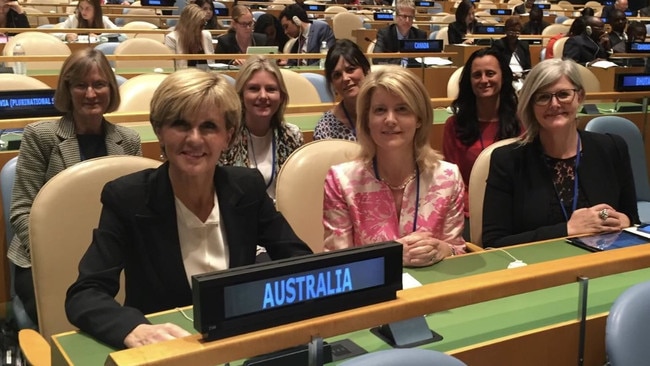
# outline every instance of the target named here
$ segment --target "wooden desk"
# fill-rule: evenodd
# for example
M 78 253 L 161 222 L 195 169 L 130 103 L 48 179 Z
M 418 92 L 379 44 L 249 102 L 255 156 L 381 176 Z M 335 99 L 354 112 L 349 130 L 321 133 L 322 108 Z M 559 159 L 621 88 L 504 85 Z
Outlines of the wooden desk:
M 108 365 L 176 365 L 180 364 L 211 365 L 237 360 L 309 342 L 313 336 L 354 339 L 370 352 L 387 347 L 371 337 L 365 328 L 426 314 L 429 325 L 447 335 L 443 341 L 422 347 L 449 352 L 471 366 L 494 365 L 496 360 L 502 365 L 575 365 L 578 341 L 576 317 L 578 293 L 575 281 L 578 276 L 590 277 L 590 321 L 587 328 L 587 344 L 586 365 L 601 365 L 605 359 L 604 346 L 604 318 L 613 300 L 628 286 L 650 279 L 650 244 L 602 253 L 586 253 L 561 241 L 511 247 L 510 252 L 530 265 L 512 270 L 502 270 L 511 259 L 498 251 L 481 252 L 448 259 L 432 267 L 407 270 L 425 286 L 399 292 L 395 300 L 206 343 L 197 335 L 110 354 Z M 65 364 L 74 348 L 83 349 L 86 364 L 110 350 L 82 334 L 67 333 L 54 336 L 53 365 Z M 192 326 L 177 313 L 165 313 L 155 322 L 172 321 L 186 328 Z M 539 317 L 546 319 L 538 324 L 534 319 Z

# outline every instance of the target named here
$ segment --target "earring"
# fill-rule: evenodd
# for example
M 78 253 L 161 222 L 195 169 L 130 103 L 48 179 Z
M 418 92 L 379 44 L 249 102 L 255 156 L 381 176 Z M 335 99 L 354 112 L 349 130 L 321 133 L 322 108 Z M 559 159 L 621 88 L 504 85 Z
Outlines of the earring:
M 167 160 L 166 159 L 166 154 L 165 147 L 164 145 L 160 145 L 161 152 L 160 156 L 160 160 L 163 161 Z

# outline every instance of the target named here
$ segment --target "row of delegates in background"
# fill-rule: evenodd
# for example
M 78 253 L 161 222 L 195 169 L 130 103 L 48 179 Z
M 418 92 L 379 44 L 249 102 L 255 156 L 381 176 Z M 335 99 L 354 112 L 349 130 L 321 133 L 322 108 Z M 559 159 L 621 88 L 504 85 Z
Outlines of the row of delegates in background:
M 119 91 L 114 74 L 108 61 L 102 53 L 92 48 L 86 48 L 70 55 L 63 64 L 54 98 L 56 108 L 65 114 L 60 120 L 38 122 L 27 125 L 24 130 L 17 163 L 10 213 L 10 221 L 15 235 L 9 247 L 8 257 L 16 265 L 15 280 L 15 291 L 22 301 L 30 318 L 36 322 L 37 318 L 32 277 L 28 222 L 33 201 L 43 185 L 59 172 L 77 163 L 92 158 L 109 155 L 142 155 L 140 137 L 134 130 L 112 124 L 104 118 L 104 114 L 115 111 L 120 103 Z
M 528 18 L 529 21 L 524 24 L 520 33 L 529 35 L 533 34 L 536 35 L 541 35 L 543 30 L 551 24 L 543 20 L 543 13 L 542 9 L 538 7 L 533 7 L 530 11 Z
M 176 54 L 213 54 L 214 52 L 211 35 L 209 31 L 203 29 L 205 13 L 198 5 L 192 4 L 188 4 L 183 10 L 180 15 L 177 25 L 173 31 L 165 35 L 164 44 Z M 206 64 L 208 60 L 174 60 L 175 68 L 180 69 L 189 66 L 195 66 L 198 64 Z
M 156 169 L 149 169 L 126 176 L 106 184 L 101 194 L 102 210 L 100 220 L 90 245 L 79 265 L 79 277 L 67 292 L 66 311 L 69 321 L 83 331 L 113 347 L 135 347 L 190 334 L 174 324 L 151 325 L 145 314 L 192 305 L 191 275 L 252 264 L 256 261 L 256 244 L 264 245 L 272 259 L 310 254 L 311 250 L 295 234 L 267 194 L 262 176 L 256 169 L 217 166 L 221 154 L 236 137 L 241 121 L 241 104 L 233 88 L 222 75 L 187 68 L 169 75 L 156 90 L 151 102 L 151 123 L 167 161 Z M 120 288 L 120 274 L 124 270 L 126 299 L 123 307 L 114 298 Z
M 356 43 L 346 39 L 336 40 L 333 47 L 328 50 L 325 65 L 325 77 L 331 89 L 341 101 L 332 109 L 325 112 L 315 127 L 313 140 L 328 139 L 342 139 L 356 141 L 357 99 L 362 82 L 370 70 L 370 63 Z
M 210 0 L 195 0 L 194 4 L 198 6 L 203 10 L 205 14 L 205 19 L 204 17 L 205 22 L 203 28 L 207 30 L 212 30 L 221 29 L 221 27 L 217 21 L 217 17 L 215 14 L 215 10 L 214 3 Z
M 517 97 L 512 84 L 512 73 L 507 62 L 496 49 L 485 48 L 476 51 L 469 57 L 463 69 L 459 83 L 459 95 L 452 103 L 453 116 L 449 117 L 445 123 L 443 137 L 443 153 L 445 160 L 458 165 L 465 187 L 465 203 L 464 208 L 466 231 L 464 235 L 468 238 L 468 226 L 469 215 L 468 190 L 470 174 L 476 159 L 483 150 L 496 141 L 521 135 L 521 128 L 520 123 L 516 117 Z
M 26 15 L 23 9 L 17 1 L 0 0 L 0 28 L 30 28 L 30 25 Z M 15 35 L 15 33 L 10 33 L 7 35 L 11 36 Z
M 218 54 L 246 54 L 249 46 L 267 46 L 267 39 L 265 34 L 257 33 L 253 32 L 255 21 L 251 10 L 247 7 L 243 5 L 235 5 L 232 9 L 232 19 L 231 26 L 227 33 L 219 37 L 215 52 Z M 242 65 L 246 60 L 245 56 L 240 59 L 230 60 L 229 62 L 235 65 Z
M 235 88 L 242 106 L 242 119 L 230 148 L 222 154 L 220 164 L 225 165 L 244 166 L 258 169 L 264 178 L 269 196 L 275 197 L 276 178 L 281 167 L 292 152 L 305 142 L 302 133 L 298 127 L 283 120 L 286 107 L 289 101 L 288 92 L 280 71 L 275 61 L 256 55 L 251 55 L 240 69 L 236 79 Z
M 373 53 L 394 53 L 399 52 L 399 40 L 406 39 L 427 39 L 426 32 L 418 29 L 413 26 L 416 11 L 415 4 L 412 0 L 398 0 L 395 13 L 395 23 L 383 28 L 378 31 Z M 373 63 L 380 64 L 386 63 L 399 64 L 402 59 L 398 58 L 392 59 L 375 59 Z
M 100 0 L 81 0 L 78 3 L 74 14 L 69 15 L 67 19 L 63 23 L 60 28 L 68 29 L 71 28 L 85 28 L 108 29 L 119 29 L 107 16 L 103 16 Z M 57 34 L 54 35 L 68 42 L 72 42 L 78 39 L 78 34 L 74 33 Z M 119 34 L 115 33 L 116 34 L 102 34 L 111 40 L 117 40 Z M 92 33 L 88 36 L 98 36 L 100 35 Z
M 428 266 L 452 255 L 465 252 L 465 242 L 462 237 L 463 218 L 464 185 L 457 166 L 441 160 L 439 154 L 429 146 L 429 134 L 433 119 L 433 111 L 428 93 L 421 80 L 408 70 L 397 66 L 386 66 L 367 75 L 358 96 L 358 138 L 362 151 L 359 159 L 331 167 L 326 176 L 324 190 L 324 248 L 329 251 L 391 240 L 395 240 L 403 244 L 403 263 L 409 266 Z
M 483 217 L 483 246 L 497 247 L 554 238 L 600 232 L 613 232 L 639 222 L 634 184 L 627 145 L 620 136 L 578 131 L 577 114 L 585 95 L 577 65 L 572 60 L 550 59 L 539 63 L 529 74 L 519 95 L 518 113 L 526 130 L 520 142 L 495 149 L 492 154 L 485 195 Z
M 276 17 L 271 14 L 266 13 L 259 16 L 255 23 L 254 33 L 266 34 L 266 46 L 277 46 L 279 51 L 282 52 L 286 44 L 289 39 L 282 29 L 280 22 Z
M 474 30 L 479 24 L 475 17 L 475 9 L 473 3 L 469 0 L 462 0 L 457 7 L 455 14 L 455 21 L 448 25 L 448 44 L 473 44 L 474 40 L 467 36 L 472 34 Z
M 289 52 L 294 54 L 307 53 L 320 53 L 322 42 L 325 42 L 329 49 L 334 45 L 335 39 L 333 31 L 327 23 L 323 21 L 310 21 L 305 10 L 297 4 L 293 4 L 286 7 L 279 15 L 280 22 L 285 33 L 288 37 L 297 38 Z M 314 65 L 318 63 L 320 59 L 289 59 L 286 64 L 291 66 Z

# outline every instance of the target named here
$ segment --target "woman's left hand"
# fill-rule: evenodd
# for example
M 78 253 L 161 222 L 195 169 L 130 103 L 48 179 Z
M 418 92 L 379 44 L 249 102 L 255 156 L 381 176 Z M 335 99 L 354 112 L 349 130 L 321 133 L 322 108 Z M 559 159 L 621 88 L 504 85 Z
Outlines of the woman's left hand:
M 403 261 L 404 265 L 418 267 L 428 266 L 438 262 L 452 254 L 451 246 L 447 243 L 434 237 L 430 232 L 415 232 L 397 240 L 403 245 Z

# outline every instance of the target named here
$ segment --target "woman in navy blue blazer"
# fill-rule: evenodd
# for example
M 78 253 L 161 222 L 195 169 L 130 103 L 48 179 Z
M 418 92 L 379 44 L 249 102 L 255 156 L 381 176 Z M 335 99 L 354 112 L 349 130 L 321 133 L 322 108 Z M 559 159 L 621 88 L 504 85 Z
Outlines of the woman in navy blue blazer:
M 254 169 L 239 167 L 217 167 L 218 159 L 232 140 L 241 120 L 241 105 L 233 87 L 219 74 L 187 69 L 175 73 L 166 78 L 157 89 L 151 102 L 151 122 L 167 161 L 159 167 L 131 174 L 106 184 L 100 197 L 103 205 L 98 228 L 94 230 L 92 243 L 79 264 L 79 277 L 67 292 L 66 310 L 69 321 L 85 332 L 114 347 L 133 347 L 188 335 L 186 331 L 173 324 L 153 325 L 145 318 L 146 314 L 192 304 L 191 277 L 196 274 L 242 266 L 255 263 L 256 245 L 264 246 L 272 259 L 311 254 L 310 250 L 295 234 L 266 193 L 266 187 L 260 173 Z M 114 300 L 120 285 L 120 273 L 125 270 L 126 301 L 123 306 Z

